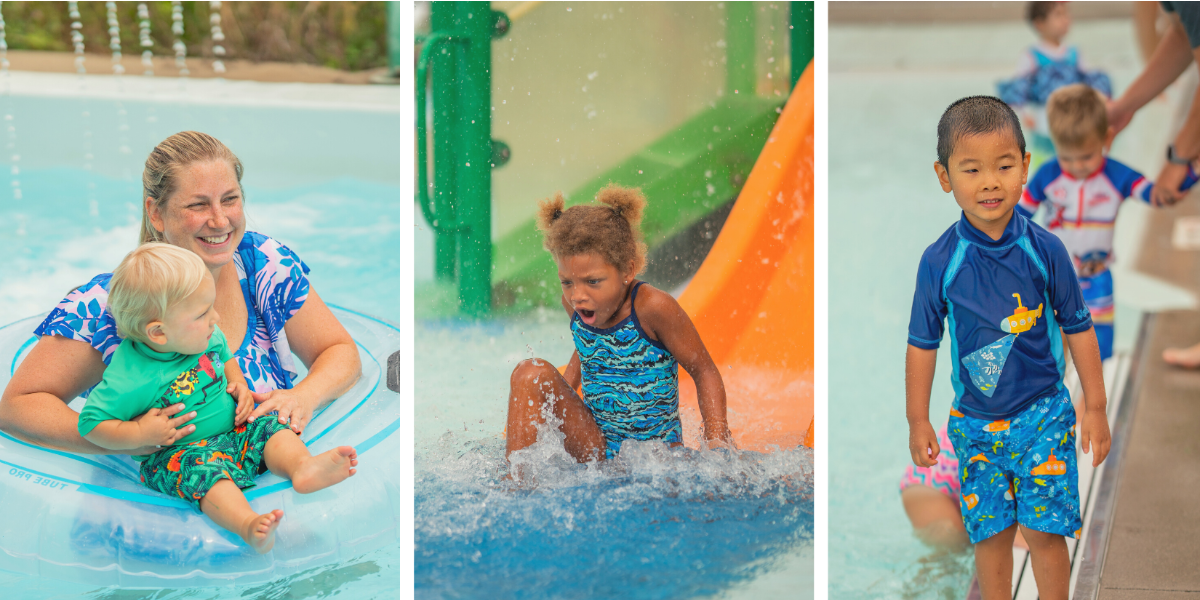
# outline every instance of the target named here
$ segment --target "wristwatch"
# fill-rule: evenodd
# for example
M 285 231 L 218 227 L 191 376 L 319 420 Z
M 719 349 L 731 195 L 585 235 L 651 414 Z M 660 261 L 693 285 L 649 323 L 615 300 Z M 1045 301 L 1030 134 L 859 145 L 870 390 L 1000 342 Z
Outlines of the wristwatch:
M 1180 157 L 1176 152 L 1173 144 L 1167 146 L 1167 161 L 1172 164 L 1181 165 L 1188 165 L 1191 161 L 1188 159 Z

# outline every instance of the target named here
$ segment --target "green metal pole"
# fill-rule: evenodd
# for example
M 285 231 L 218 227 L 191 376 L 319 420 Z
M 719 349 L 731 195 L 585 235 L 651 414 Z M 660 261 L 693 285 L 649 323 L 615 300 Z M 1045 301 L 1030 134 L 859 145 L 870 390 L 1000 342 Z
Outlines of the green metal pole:
M 800 79 L 809 62 L 813 59 L 815 42 L 814 37 L 815 28 L 814 23 L 814 2 L 792 1 L 790 5 L 790 48 L 791 80 L 793 88 Z
M 460 161 L 456 156 L 458 117 L 458 85 L 456 72 L 458 48 L 444 45 L 431 61 L 432 81 L 434 168 L 433 201 L 442 226 L 457 222 L 456 200 L 457 168 Z M 455 232 L 435 232 L 435 275 L 439 280 L 454 281 L 456 274 L 457 248 L 458 241 Z M 431 17 L 432 32 L 455 31 L 457 27 L 457 8 L 453 2 L 433 2 Z
M 490 313 L 492 254 L 491 229 L 491 72 L 491 44 L 494 30 L 490 2 L 457 2 L 458 29 L 469 40 L 459 55 L 459 144 L 460 152 L 456 154 L 463 163 L 457 165 L 457 205 L 458 221 L 465 229 L 458 236 L 460 309 L 468 316 L 482 316 Z
M 727 94 L 748 94 L 753 95 L 756 91 L 756 51 L 754 2 L 726 2 L 726 70 Z

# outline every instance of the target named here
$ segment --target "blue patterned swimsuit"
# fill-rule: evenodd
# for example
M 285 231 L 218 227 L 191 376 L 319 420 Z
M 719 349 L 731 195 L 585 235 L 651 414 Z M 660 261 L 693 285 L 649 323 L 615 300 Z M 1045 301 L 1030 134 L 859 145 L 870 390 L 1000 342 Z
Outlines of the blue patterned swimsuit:
M 645 282 L 637 282 L 631 291 L 631 315 L 609 329 L 599 329 L 585 324 L 576 312 L 572 317 L 571 328 L 581 364 L 583 399 L 607 440 L 606 458 L 614 458 L 625 439 L 660 440 L 670 443 L 682 443 L 682 432 L 678 409 L 678 362 L 660 342 L 650 339 L 641 326 L 634 307 L 638 288 Z
M 234 357 L 252 390 L 259 392 L 291 388 L 297 371 L 284 329 L 285 323 L 300 310 L 309 293 L 308 268 L 288 247 L 273 239 L 258 233 L 246 231 L 233 258 L 247 309 L 248 319 L 245 337 Z M 115 321 L 107 308 L 108 290 L 111 274 L 105 272 L 68 294 L 33 332 L 38 336 L 59 336 L 88 343 L 101 353 L 106 366 L 122 340 L 117 334 Z

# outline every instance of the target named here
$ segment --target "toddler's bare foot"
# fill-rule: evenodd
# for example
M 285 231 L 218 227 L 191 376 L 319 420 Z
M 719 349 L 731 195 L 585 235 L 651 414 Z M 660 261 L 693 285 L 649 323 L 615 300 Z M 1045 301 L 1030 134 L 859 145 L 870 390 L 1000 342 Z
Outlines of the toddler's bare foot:
M 294 489 L 300 493 L 311 493 L 336 484 L 355 474 L 357 463 L 357 455 L 355 449 L 349 446 L 342 446 L 309 458 L 293 474 L 292 481 Z
M 282 510 L 277 509 L 270 512 L 250 518 L 245 525 L 240 533 L 245 542 L 260 554 L 264 554 L 272 550 L 275 539 L 275 532 L 284 514 Z
M 1169 364 L 1186 368 L 1195 368 L 1200 367 L 1200 344 L 1185 348 L 1169 348 L 1163 351 L 1163 360 Z

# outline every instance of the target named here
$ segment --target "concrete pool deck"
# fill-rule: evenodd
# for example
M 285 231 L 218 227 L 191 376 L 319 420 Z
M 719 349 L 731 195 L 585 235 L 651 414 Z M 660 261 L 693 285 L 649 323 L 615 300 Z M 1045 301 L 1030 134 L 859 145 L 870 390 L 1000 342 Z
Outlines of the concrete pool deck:
M 1168 366 L 1160 357 L 1166 347 L 1191 345 L 1200 339 L 1200 312 L 1175 310 L 1156 313 L 1146 320 L 1140 359 L 1132 418 L 1116 478 L 1115 502 L 1109 522 L 1107 552 L 1100 558 L 1102 566 L 1098 587 L 1087 597 L 1108 600 L 1181 598 L 1200 591 L 1200 572 L 1195 568 L 1200 552 L 1195 540 L 1200 530 L 1200 509 L 1195 500 L 1200 494 L 1200 439 L 1195 434 L 1195 424 L 1200 422 L 1200 372 Z M 1176 220 L 1200 215 L 1200 200 L 1195 193 L 1177 207 L 1154 212 L 1147 218 L 1137 269 L 1146 274 L 1171 283 L 1194 294 L 1200 294 L 1200 278 L 1196 277 L 1200 253 L 1175 248 L 1171 242 Z M 1076 599 L 1090 590 L 1077 589 Z

